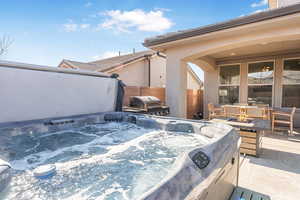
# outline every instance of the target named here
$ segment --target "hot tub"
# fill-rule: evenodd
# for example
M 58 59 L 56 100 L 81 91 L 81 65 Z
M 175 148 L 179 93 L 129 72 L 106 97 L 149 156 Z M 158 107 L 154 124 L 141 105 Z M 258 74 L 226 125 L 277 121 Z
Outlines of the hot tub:
M 202 121 L 193 121 L 164 117 L 157 117 L 114 112 L 55 119 L 37 120 L 25 122 L 0 124 L 0 154 L 2 158 L 10 163 L 11 181 L 0 194 L 0 199 L 85 199 L 89 200 L 96 199 L 112 200 L 116 199 L 175 200 L 189 199 L 206 200 L 227 200 L 237 182 L 239 155 L 239 137 L 236 131 L 230 126 Z M 38 167 L 51 164 L 55 166 L 57 172 L 52 176 L 45 179 L 40 179 L 34 176 L 33 171 Z

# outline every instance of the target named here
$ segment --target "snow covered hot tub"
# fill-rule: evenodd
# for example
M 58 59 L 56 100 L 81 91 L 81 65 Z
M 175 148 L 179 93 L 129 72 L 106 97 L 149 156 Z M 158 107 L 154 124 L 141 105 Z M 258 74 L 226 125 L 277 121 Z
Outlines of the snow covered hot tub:
M 27 122 L 2 124 L 0 128 L 0 155 L 10 163 L 11 180 L 4 191 L 0 192 L 0 199 L 100 199 L 111 200 L 116 199 L 177 200 L 186 199 L 209 200 L 227 200 L 237 182 L 239 155 L 238 151 L 239 145 L 239 137 L 236 131 L 230 126 L 202 121 L 191 121 L 165 117 L 158 117 L 112 112 L 49 120 L 35 120 Z M 51 164 L 56 167 L 56 174 L 46 179 L 37 179 L 32 172 L 38 167 Z

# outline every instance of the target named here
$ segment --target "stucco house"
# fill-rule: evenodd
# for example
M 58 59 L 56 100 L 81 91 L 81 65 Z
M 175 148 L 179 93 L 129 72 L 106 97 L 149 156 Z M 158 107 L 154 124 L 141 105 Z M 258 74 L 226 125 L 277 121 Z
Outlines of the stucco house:
M 81 62 L 68 60 L 64 59 L 59 65 L 59 67 L 64 68 L 82 69 L 87 70 L 103 72 L 110 74 L 116 73 L 119 74 L 119 78 L 128 86 L 159 87 L 165 87 L 166 77 L 166 56 L 156 51 L 148 50 L 147 51 L 135 52 L 130 54 L 122 55 L 90 62 L 85 63 Z M 192 69 L 191 67 L 188 67 L 187 80 L 187 89 L 201 89 L 202 85 L 202 82 Z
M 171 109 L 171 116 L 186 117 L 186 83 L 187 63 L 190 62 L 195 64 L 204 70 L 204 112 L 207 117 L 207 104 L 210 102 L 217 104 L 248 103 L 258 102 L 268 104 L 273 107 L 279 107 L 283 109 L 288 109 L 293 106 L 297 107 L 296 115 L 294 121 L 296 126 L 300 126 L 300 13 L 300 0 L 269 0 L 269 9 L 262 12 L 252 14 L 227 21 L 202 27 L 167 34 L 156 37 L 145 39 L 144 46 L 156 51 L 159 51 L 165 54 L 167 58 L 166 71 L 166 100 Z

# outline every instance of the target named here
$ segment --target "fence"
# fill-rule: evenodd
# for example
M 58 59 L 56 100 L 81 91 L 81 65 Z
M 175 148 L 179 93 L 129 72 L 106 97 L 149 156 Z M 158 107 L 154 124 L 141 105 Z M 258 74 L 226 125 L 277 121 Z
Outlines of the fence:
M 128 105 L 130 96 L 154 96 L 158 98 L 164 103 L 165 103 L 165 88 L 153 88 L 145 87 L 127 86 L 129 87 L 125 87 L 125 90 L 124 105 Z M 188 89 L 187 92 L 187 118 L 192 119 L 194 114 L 198 113 L 199 112 L 203 113 L 203 91 L 201 90 L 196 90 Z
M 199 113 L 197 112 L 203 113 L 203 90 L 196 90 L 188 89 L 187 92 L 187 117 L 188 119 L 192 119 L 194 114 Z

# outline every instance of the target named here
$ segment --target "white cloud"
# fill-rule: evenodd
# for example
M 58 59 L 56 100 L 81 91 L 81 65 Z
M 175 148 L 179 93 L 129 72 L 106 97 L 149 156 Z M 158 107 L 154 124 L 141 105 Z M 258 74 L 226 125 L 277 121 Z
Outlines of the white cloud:
M 256 3 L 252 3 L 251 6 L 253 8 L 264 6 L 268 4 L 268 0 L 260 0 L 260 1 Z
M 78 25 L 74 23 L 68 23 L 63 25 L 65 31 L 68 32 L 73 32 L 77 31 L 78 27 Z
M 92 59 L 98 60 L 107 58 L 114 57 L 119 55 L 119 52 L 109 51 L 104 52 L 103 54 L 91 57 L 94 58 Z
M 74 32 L 82 30 L 87 29 L 90 27 L 90 24 L 79 24 L 72 22 L 74 21 L 69 19 L 68 21 L 69 21 L 68 23 L 64 24 L 63 25 L 64 31 L 69 32 Z
M 129 11 L 111 10 L 104 13 L 103 14 L 108 17 L 102 24 L 100 24 L 101 27 L 107 29 L 114 29 L 118 31 L 125 32 L 130 32 L 131 29 L 135 29 L 141 31 L 156 32 L 160 32 L 168 29 L 174 24 L 169 19 L 164 16 L 164 11 L 162 10 L 157 10 L 146 12 L 140 9 L 134 9 L 136 10 Z
M 257 10 L 251 13 L 255 14 L 253 13 L 259 13 L 267 10 L 265 9 L 259 9 Z
M 88 2 L 83 6 L 88 7 L 89 7 L 93 5 L 91 2 Z
M 90 27 L 90 24 L 81 24 L 80 27 L 82 29 L 86 29 Z

